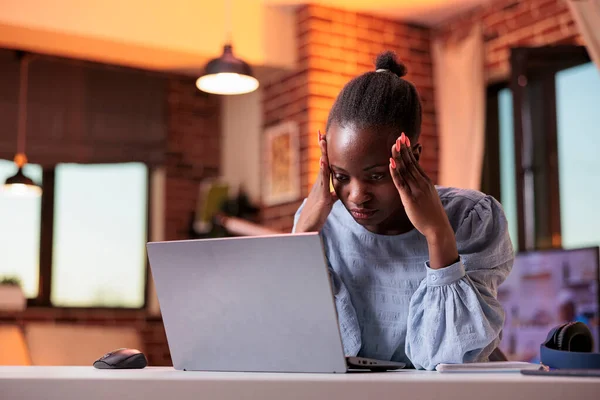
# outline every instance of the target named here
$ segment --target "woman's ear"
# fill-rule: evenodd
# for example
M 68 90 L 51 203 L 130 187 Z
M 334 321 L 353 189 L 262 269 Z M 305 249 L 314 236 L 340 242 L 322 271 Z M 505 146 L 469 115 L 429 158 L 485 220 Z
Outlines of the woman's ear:
M 419 143 L 415 144 L 417 145 L 412 146 L 411 150 L 417 162 L 420 160 L 421 153 L 422 151 L 422 145 Z

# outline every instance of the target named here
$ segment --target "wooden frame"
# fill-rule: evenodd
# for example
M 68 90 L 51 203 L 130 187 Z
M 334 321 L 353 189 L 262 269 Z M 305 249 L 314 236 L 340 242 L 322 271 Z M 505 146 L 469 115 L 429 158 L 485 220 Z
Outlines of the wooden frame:
M 565 45 L 515 48 L 511 50 L 511 71 L 510 82 L 489 85 L 487 91 L 486 126 L 486 149 L 482 174 L 482 191 L 501 199 L 498 98 L 499 91 L 509 87 L 513 98 L 513 124 L 517 213 L 518 249 L 522 251 L 550 248 L 560 248 L 562 244 L 561 231 L 558 165 L 556 98 L 555 77 L 557 72 L 591 61 L 583 46 Z
M 527 47 L 511 49 L 511 74 L 510 85 L 513 95 L 513 111 L 518 213 L 518 233 L 519 249 L 530 250 L 561 247 L 560 201 L 559 190 L 556 109 L 555 76 L 558 71 L 589 62 L 590 58 L 584 46 L 560 45 L 531 48 Z
M 287 121 L 277 125 L 267 128 L 264 135 L 263 158 L 263 168 L 262 201 L 265 206 L 271 206 L 291 202 L 298 200 L 301 195 L 300 179 L 299 142 L 299 129 L 297 123 L 292 121 Z
M 41 225 L 40 234 L 40 261 L 38 289 L 38 296 L 27 300 L 27 307 L 48 307 L 66 309 L 131 309 L 123 307 L 70 307 L 54 306 L 51 301 L 53 246 L 54 218 L 55 182 L 55 166 L 43 169 L 43 188 L 41 206 L 41 214 L 40 221 Z M 152 176 L 154 169 L 147 165 L 147 184 L 146 239 L 148 242 L 151 238 Z M 147 256 L 144 267 L 145 272 L 144 287 L 144 304 L 138 309 L 145 309 L 148 305 L 150 269 Z
M 499 92 L 508 85 L 502 83 L 489 86 L 487 89 L 486 102 L 485 131 L 485 149 L 483 161 L 483 167 L 481 179 L 481 191 L 492 196 L 500 202 L 501 197 L 500 150 L 500 142 L 499 105 L 498 98 Z

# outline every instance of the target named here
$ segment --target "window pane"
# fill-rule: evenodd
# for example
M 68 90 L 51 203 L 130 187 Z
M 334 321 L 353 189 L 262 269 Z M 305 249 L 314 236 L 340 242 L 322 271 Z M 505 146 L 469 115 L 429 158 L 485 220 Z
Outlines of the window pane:
M 7 177 L 14 175 L 18 169 L 12 161 L 0 160 L 0 279 L 7 276 L 18 277 L 21 281 L 23 290 L 27 298 L 36 298 L 38 293 L 39 267 L 40 218 L 41 214 L 41 197 L 15 197 L 3 192 L 2 187 Z M 29 164 L 24 166 L 24 173 L 38 184 L 42 184 L 42 167 Z
M 600 75 L 596 66 L 592 62 L 562 71 L 556 75 L 557 121 L 558 127 L 557 139 L 558 147 L 559 182 L 562 242 L 564 247 L 569 248 L 600 244 L 600 214 L 597 207 L 597 203 L 600 196 L 600 158 L 598 154 L 600 147 L 600 136 L 598 132 L 598 117 L 600 108 Z
M 94 307 L 141 307 L 144 303 L 146 268 L 145 245 L 147 241 L 147 168 L 142 163 L 93 165 L 63 164 L 57 166 L 55 173 L 55 198 L 53 252 L 53 267 L 51 300 L 54 305 L 61 306 Z
M 517 203 L 516 189 L 515 166 L 514 141 L 513 111 L 512 96 L 511 89 L 502 89 L 498 95 L 499 110 L 500 160 L 501 198 L 500 200 L 504 209 L 508 221 L 509 231 L 514 249 L 518 251 L 518 226 Z

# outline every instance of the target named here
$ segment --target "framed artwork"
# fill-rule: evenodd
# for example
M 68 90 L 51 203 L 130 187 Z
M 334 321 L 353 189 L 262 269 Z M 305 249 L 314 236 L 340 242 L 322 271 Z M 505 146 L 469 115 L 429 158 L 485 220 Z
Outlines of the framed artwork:
M 263 190 L 262 197 L 263 204 L 269 206 L 290 202 L 298 200 L 301 194 L 300 190 L 299 131 L 297 123 L 291 121 L 287 121 L 271 127 L 267 128 L 264 135 L 264 141 L 263 152 L 264 150 L 263 175 L 264 179 L 262 187 Z

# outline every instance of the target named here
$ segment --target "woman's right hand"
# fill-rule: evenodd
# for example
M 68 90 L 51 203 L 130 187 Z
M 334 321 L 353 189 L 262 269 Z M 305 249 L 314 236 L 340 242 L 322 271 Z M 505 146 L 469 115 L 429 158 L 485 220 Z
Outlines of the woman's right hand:
M 337 198 L 336 194 L 330 191 L 330 182 L 331 172 L 327 155 L 326 138 L 319 133 L 319 146 L 321 151 L 320 168 L 318 176 L 310 192 L 298 219 L 296 226 L 295 232 L 312 232 L 321 230 Z

